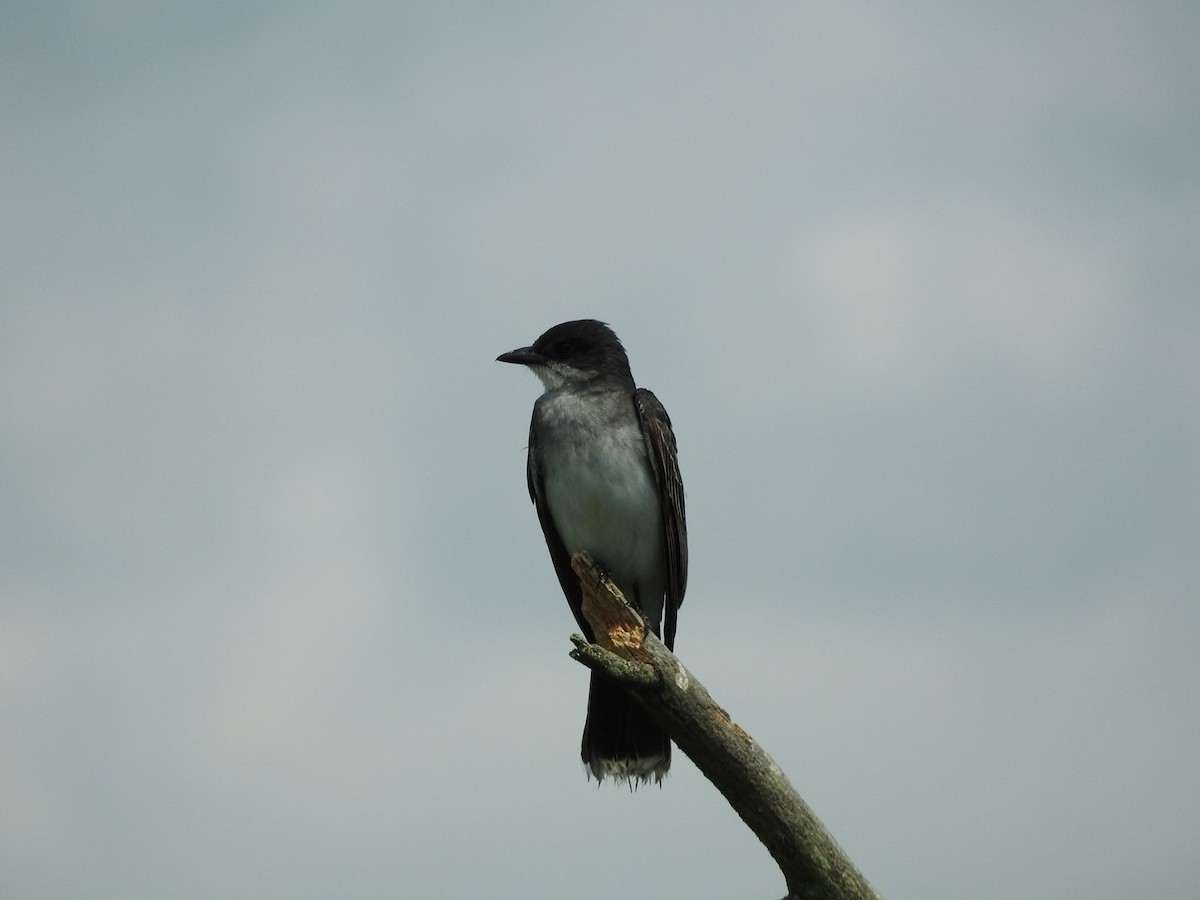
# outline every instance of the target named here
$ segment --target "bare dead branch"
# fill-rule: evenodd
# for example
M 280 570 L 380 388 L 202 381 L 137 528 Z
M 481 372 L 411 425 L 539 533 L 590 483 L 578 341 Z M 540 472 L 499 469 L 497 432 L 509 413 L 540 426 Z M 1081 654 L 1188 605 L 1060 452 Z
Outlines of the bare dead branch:
M 767 753 L 715 703 L 704 687 L 644 625 L 640 617 L 611 582 L 603 578 L 588 553 L 576 553 L 571 563 L 583 590 L 583 613 L 597 638 L 593 645 L 576 634 L 572 658 L 624 685 L 725 798 L 766 847 L 782 871 L 788 890 L 787 900 L 875 900 L 880 899 Z

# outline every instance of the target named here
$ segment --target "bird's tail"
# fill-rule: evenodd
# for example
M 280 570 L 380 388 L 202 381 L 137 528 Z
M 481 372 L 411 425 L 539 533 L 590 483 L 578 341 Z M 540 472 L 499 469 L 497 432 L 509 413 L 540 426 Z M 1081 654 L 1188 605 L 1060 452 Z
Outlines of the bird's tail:
M 623 688 L 599 673 L 592 673 L 589 692 L 588 711 L 582 742 L 582 760 L 599 782 L 608 777 L 619 783 L 626 782 L 633 786 L 651 780 L 660 783 L 670 767 L 671 740 L 645 711 Z

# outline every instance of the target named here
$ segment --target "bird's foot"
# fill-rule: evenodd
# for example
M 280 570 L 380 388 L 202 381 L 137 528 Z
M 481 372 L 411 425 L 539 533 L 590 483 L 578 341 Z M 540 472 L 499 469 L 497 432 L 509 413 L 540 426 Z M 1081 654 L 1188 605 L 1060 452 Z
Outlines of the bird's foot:
M 613 583 L 610 570 L 603 562 L 593 558 L 593 569 L 597 579 L 600 584 L 604 585 Z

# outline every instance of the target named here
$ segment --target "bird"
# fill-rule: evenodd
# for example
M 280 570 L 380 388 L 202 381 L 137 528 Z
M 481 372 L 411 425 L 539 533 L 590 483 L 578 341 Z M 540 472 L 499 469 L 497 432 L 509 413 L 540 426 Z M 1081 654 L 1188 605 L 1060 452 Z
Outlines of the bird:
M 585 551 L 641 614 L 655 635 L 673 650 L 679 608 L 685 595 L 688 567 L 685 504 L 675 435 L 667 412 L 653 392 L 635 385 L 626 351 L 614 331 L 602 321 L 583 319 L 556 324 L 527 346 L 501 354 L 496 361 L 526 366 L 540 380 L 545 392 L 535 401 L 528 437 L 527 484 L 562 591 L 586 639 L 594 641 L 592 630 L 582 614 L 582 590 L 569 562 L 573 553 Z M 653 780 L 660 785 L 671 764 L 671 742 L 667 735 L 624 689 L 600 673 L 592 671 L 580 754 L 589 777 L 637 786 Z

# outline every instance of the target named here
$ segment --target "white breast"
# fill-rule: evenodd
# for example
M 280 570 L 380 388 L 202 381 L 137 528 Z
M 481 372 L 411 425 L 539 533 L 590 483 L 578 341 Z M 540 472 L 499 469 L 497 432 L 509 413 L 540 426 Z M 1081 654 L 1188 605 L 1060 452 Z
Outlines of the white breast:
M 607 568 L 616 583 L 632 600 L 633 585 L 637 582 L 647 613 L 654 613 L 661 599 L 665 554 L 662 539 L 661 509 L 639 428 L 627 426 L 636 423 L 631 409 L 619 428 L 612 420 L 602 424 L 583 417 L 578 404 L 568 399 L 544 404 L 543 414 L 557 424 L 571 426 L 556 432 L 570 434 L 571 438 L 542 448 L 543 481 L 547 505 L 567 552 L 587 551 Z

